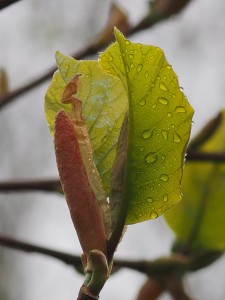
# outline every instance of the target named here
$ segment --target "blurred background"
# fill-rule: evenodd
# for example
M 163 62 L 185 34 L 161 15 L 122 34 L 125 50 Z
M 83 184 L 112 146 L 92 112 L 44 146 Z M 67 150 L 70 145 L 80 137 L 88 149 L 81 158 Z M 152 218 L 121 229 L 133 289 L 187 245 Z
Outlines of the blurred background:
M 112 1 L 108 0 L 28 0 L 24 0 L 0 11 L 0 68 L 7 70 L 10 91 L 37 77 L 54 64 L 54 54 L 57 49 L 68 55 L 86 47 L 105 26 Z M 225 105 L 225 1 L 193 0 L 180 14 L 156 25 L 152 28 L 140 32 L 130 37 L 132 41 L 156 45 L 162 48 L 179 77 L 180 84 L 195 110 L 193 129 L 194 134 Z M 58 177 L 52 140 L 45 120 L 44 109 L 44 95 L 50 80 L 18 98 L 0 111 L 0 180 Z M 0 193 L 0 233 L 40 245 L 75 254 L 80 254 L 81 250 L 75 234 L 63 196 L 51 193 L 29 193 Z M 30 255 L 0 247 L 0 300 L 75 299 L 83 278 L 71 268 L 54 259 L 35 254 Z M 117 258 L 144 259 L 152 259 L 169 253 L 173 238 L 172 234 L 161 217 L 156 220 L 136 225 L 130 226 L 116 253 Z M 224 300 L 225 290 L 224 280 L 225 276 L 225 259 L 223 257 L 206 269 L 189 275 L 186 279 L 187 288 L 195 300 Z M 135 300 L 138 289 L 145 280 L 145 275 L 125 269 L 120 271 L 109 280 L 102 292 L 101 299 L 111 300 L 116 299 Z M 148 8 L 148 1 L 143 0 L 121 1 L 116 1 L 126 13 L 131 23 L 136 24 L 144 17 Z M 168 295 L 162 295 L 161 300 L 171 299 Z

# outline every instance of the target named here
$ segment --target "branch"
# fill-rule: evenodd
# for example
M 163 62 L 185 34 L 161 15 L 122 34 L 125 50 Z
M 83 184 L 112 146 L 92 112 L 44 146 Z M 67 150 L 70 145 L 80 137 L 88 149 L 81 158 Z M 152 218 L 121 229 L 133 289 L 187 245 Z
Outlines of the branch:
M 0 192 L 15 192 L 34 191 L 55 192 L 62 192 L 62 188 L 59 179 L 49 179 L 43 180 L 45 179 L 41 179 L 39 180 L 30 180 L 14 181 L 10 181 L 0 182 Z
M 166 288 L 169 292 L 173 298 L 175 300 L 191 300 L 191 299 L 187 293 L 186 293 L 182 282 L 180 278 L 175 274 L 171 274 L 171 276 L 167 277 L 165 281 L 165 284 Z
M 215 162 L 219 163 L 221 162 L 225 162 L 225 152 L 219 153 L 205 153 L 192 151 L 188 151 L 187 154 L 187 158 L 186 156 L 187 161 L 193 161 L 210 162 Z
M 128 36 L 138 32 L 145 29 L 150 28 L 159 22 L 165 20 L 171 16 L 180 12 L 191 0 L 156 0 L 152 2 L 150 12 L 147 17 L 142 20 L 139 24 L 133 27 L 126 27 L 126 29 L 121 28 L 121 31 Z M 13 91 L 4 95 L 0 96 L 0 110 L 6 105 L 14 101 L 17 97 L 34 88 L 38 86 L 47 80 L 51 78 L 53 74 L 57 67 L 54 66 L 44 73 L 41 76 Z M 99 51 L 103 49 L 110 41 L 108 38 L 104 39 L 104 42 L 98 37 L 102 35 L 102 33 L 96 37 L 95 40 L 99 40 L 99 43 L 92 43 L 84 49 L 71 55 L 77 59 L 82 59 L 88 56 L 95 54 Z M 113 26 L 118 24 L 111 24 L 112 28 L 111 32 L 113 31 Z M 111 37 L 111 33 L 109 33 L 110 38 Z
M 118 259 L 114 260 L 113 265 L 113 272 L 115 272 L 122 268 L 128 268 L 146 274 L 146 275 L 155 277 L 161 272 L 166 273 L 170 272 L 174 270 L 181 270 L 186 269 L 189 262 L 188 258 L 182 255 L 178 254 L 179 255 L 172 255 L 166 258 L 162 258 L 154 261 L 140 260 L 133 261 L 127 260 Z M 80 257 L 62 252 L 53 250 L 48 248 L 42 247 L 32 244 L 7 237 L 3 235 L 0 235 L 0 245 L 9 248 L 22 251 L 29 253 L 36 253 L 46 255 L 57 259 L 67 264 L 68 265 L 72 266 L 80 272 L 81 270 L 81 262 Z
M 1 10 L 12 4 L 16 3 L 17 2 L 21 0 L 0 0 L 0 10 Z
M 38 180 L 34 180 L 10 181 L 6 181 L 0 182 L 0 193 L 3 192 L 16 192 L 33 191 L 56 192 L 62 193 L 62 188 L 59 179 L 40 179 Z M 223 153 L 205 153 L 194 151 L 188 151 L 187 154 L 186 158 L 187 162 L 193 161 L 204 162 L 222 163 L 223 161 L 225 164 L 225 152 Z
M 1 235 L 0 236 L 0 245 L 9 248 L 29 253 L 36 253 L 46 255 L 57 259 L 67 264 L 68 265 L 72 266 L 76 269 L 81 268 L 81 261 L 79 256 L 77 256 L 58 251 L 53 250 L 48 248 L 42 247 L 29 243 L 11 238 Z M 124 267 L 136 270 L 141 272 L 144 269 L 144 265 L 146 265 L 146 261 L 132 261 L 120 260 L 116 260 L 114 263 L 115 270 L 119 270 L 119 269 Z
M 20 250 L 29 253 L 37 253 L 46 255 L 57 259 L 65 263 L 65 264 L 70 265 L 77 269 L 82 267 L 80 257 L 64 253 L 64 252 L 57 251 L 53 250 L 43 247 L 38 246 L 25 242 L 20 241 L 4 236 L 0 235 L 0 245 L 1 245 L 8 248 Z

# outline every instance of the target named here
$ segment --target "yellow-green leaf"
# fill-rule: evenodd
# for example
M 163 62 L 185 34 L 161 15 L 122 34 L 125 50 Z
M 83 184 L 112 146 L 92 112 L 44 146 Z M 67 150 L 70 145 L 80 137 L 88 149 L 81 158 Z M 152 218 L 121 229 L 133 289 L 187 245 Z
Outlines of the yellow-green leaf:
M 47 91 L 45 98 L 45 106 L 46 116 L 51 133 L 54 134 L 54 123 L 56 114 L 60 109 L 64 109 L 69 115 L 72 108 L 71 104 L 65 104 L 61 102 L 61 97 L 66 85 L 75 75 L 80 74 L 78 86 L 77 98 L 82 101 L 83 108 L 82 113 L 86 123 L 88 130 L 93 151 L 94 160 L 97 168 L 102 179 L 106 194 L 109 194 L 109 179 L 112 166 L 116 153 L 116 146 L 122 122 L 127 109 L 128 103 L 126 94 L 120 80 L 116 77 L 106 73 L 101 70 L 97 61 L 78 61 L 72 58 L 57 52 L 56 59 L 59 70 L 54 74 L 52 82 Z
M 174 231 L 179 242 L 181 242 L 185 248 L 196 251 L 204 249 L 225 250 L 225 236 L 224 231 L 225 209 L 224 201 L 225 197 L 225 163 L 221 162 L 203 162 L 189 161 L 185 167 L 184 176 L 182 182 L 182 189 L 184 196 L 183 201 L 166 213 L 165 217 L 169 225 Z M 201 143 L 196 143 L 195 150 L 203 153 L 207 153 L 211 152 L 215 153 L 225 153 L 225 109 L 218 118 L 219 122 L 215 130 L 211 132 L 208 138 L 201 139 Z M 201 134 L 200 138 L 205 135 Z M 203 133 L 206 131 L 203 129 Z
M 123 190 L 123 201 L 127 201 L 128 207 L 128 211 L 126 223 L 130 224 L 156 218 L 166 210 L 181 199 L 180 185 L 183 169 L 184 156 L 190 133 L 191 121 L 193 111 L 182 91 L 179 86 L 177 77 L 172 68 L 167 62 L 162 50 L 153 46 L 132 43 L 124 37 L 117 29 L 115 33 L 117 41 L 109 47 L 100 56 L 100 66 L 109 73 L 120 78 L 126 91 L 129 103 L 128 147 L 126 161 L 125 180 Z

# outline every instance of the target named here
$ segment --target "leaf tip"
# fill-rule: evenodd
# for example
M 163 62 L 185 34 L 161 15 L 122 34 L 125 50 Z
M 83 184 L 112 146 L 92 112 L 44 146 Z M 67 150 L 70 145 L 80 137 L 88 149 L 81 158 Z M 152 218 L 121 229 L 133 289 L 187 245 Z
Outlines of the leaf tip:
M 115 26 L 114 29 L 114 34 L 117 42 L 118 41 L 122 39 L 126 39 L 125 38 L 122 32 Z
M 55 57 L 56 61 L 57 59 L 60 55 L 62 55 L 60 51 L 58 50 L 57 49 L 55 53 Z

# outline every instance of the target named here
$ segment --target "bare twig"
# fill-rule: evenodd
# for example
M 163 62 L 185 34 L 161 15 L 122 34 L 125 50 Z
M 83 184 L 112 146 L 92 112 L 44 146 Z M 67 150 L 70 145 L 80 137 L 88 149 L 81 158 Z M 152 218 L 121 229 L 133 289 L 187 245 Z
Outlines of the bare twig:
M 167 273 L 172 271 L 182 269 L 187 267 L 188 259 L 184 256 L 178 254 L 170 257 L 159 260 L 153 261 L 141 260 L 131 261 L 129 260 L 115 259 L 113 265 L 113 272 L 114 272 L 122 268 L 127 268 L 138 271 L 145 274 L 149 276 L 156 276 L 160 273 Z M 7 237 L 3 235 L 0 235 L 0 245 L 9 248 L 22 251 L 29 253 L 36 253 L 46 255 L 57 259 L 67 264 L 72 266 L 80 271 L 81 269 L 81 261 L 79 256 L 73 255 L 43 247 L 38 246 L 33 244 Z
M 187 294 L 185 290 L 182 282 L 180 278 L 174 274 L 171 274 L 173 275 L 167 277 L 165 281 L 165 285 L 167 290 L 169 290 L 170 293 L 174 300 L 191 300 L 191 298 Z
M 38 180 L 30 180 L 14 181 L 10 181 L 0 182 L 0 192 L 13 192 L 36 191 L 55 192 L 62 192 L 62 188 L 59 179 L 45 179 L 47 180 L 42 179 Z
M 53 250 L 43 247 L 38 246 L 25 242 L 20 241 L 4 236 L 0 235 L 0 245 L 13 249 L 15 249 L 23 251 L 29 253 L 37 253 L 46 255 L 57 259 L 63 262 L 68 265 L 70 265 L 76 268 L 81 268 L 81 261 L 79 256 L 70 255 L 63 252 Z
M 21 0 L 0 0 L 0 10 L 6 8 L 6 7 L 11 5 L 12 4 L 16 3 L 17 2 Z
M 147 17 L 142 20 L 138 25 L 130 28 L 126 27 L 127 32 L 122 32 L 128 36 L 132 34 L 151 27 L 156 24 L 166 19 L 172 15 L 180 12 L 191 0 L 181 0 L 183 1 L 178 0 L 174 1 L 175 0 L 156 0 L 152 2 L 152 9 L 150 13 Z M 11 92 L 4 95 L 0 96 L 0 109 L 14 100 L 19 96 L 28 91 L 36 87 L 52 77 L 52 75 L 57 68 L 54 66 L 44 73 L 38 78 L 30 82 Z M 95 54 L 108 44 L 107 38 L 106 41 L 103 45 L 101 40 L 100 44 L 92 43 L 84 49 L 82 51 L 74 53 L 75 54 L 71 55 L 77 59 L 82 59 L 88 56 Z M 99 34 L 95 40 L 99 38 Z
M 187 161 L 193 161 L 210 162 L 216 162 L 218 163 L 225 162 L 225 152 L 221 153 L 206 153 L 192 151 L 187 153 Z
M 33 244 L 11 238 L 1 235 L 0 236 L 0 245 L 9 248 L 29 253 L 36 253 L 46 255 L 57 259 L 67 264 L 72 266 L 77 269 L 77 268 L 81 268 L 81 261 L 79 256 L 73 255 L 43 247 L 38 246 Z M 146 261 L 134 261 L 120 260 L 116 260 L 114 263 L 115 269 L 117 270 L 123 267 L 133 269 L 138 271 L 143 272 L 144 269 L 146 264 Z
M 18 192 L 33 191 L 56 192 L 62 192 L 62 189 L 61 184 L 58 178 L 54 178 L 56 179 L 46 179 L 28 180 L 16 181 L 14 180 L 10 181 L 6 181 L 0 182 L 0 193 L 3 192 Z M 186 160 L 187 158 L 187 162 L 193 161 L 204 162 L 222 163 L 223 161 L 225 164 L 225 153 L 206 153 L 191 151 L 189 151 L 188 150 Z

